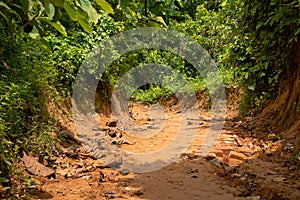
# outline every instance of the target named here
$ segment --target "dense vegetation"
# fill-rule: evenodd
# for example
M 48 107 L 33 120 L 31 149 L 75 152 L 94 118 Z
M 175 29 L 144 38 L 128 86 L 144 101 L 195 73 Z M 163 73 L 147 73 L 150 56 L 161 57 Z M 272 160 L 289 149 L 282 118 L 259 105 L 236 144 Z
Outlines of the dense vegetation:
M 292 76 L 299 71 L 300 65 L 297 55 L 299 51 L 300 27 L 300 2 L 296 0 L 270 0 L 262 2 L 254 0 L 217 0 L 213 1 L 193 0 L 141 1 L 137 0 L 129 2 L 122 0 L 114 0 L 106 2 L 102 0 L 91 1 L 85 0 L 47 0 L 43 1 L 33 0 L 21 0 L 15 1 L 5 0 L 0 2 L 0 30 L 1 34 L 0 45 L 0 181 L 7 193 L 17 194 L 30 185 L 26 179 L 22 179 L 21 172 L 17 170 L 16 164 L 26 151 L 45 159 L 57 152 L 57 141 L 63 139 L 57 114 L 53 110 L 61 110 L 64 115 L 68 115 L 73 81 L 80 66 L 88 53 L 102 41 L 117 33 L 137 27 L 153 26 L 172 29 L 189 35 L 198 41 L 216 61 L 227 88 L 243 88 L 244 100 L 240 110 L 246 114 L 257 112 L 267 100 L 275 99 L 286 83 L 292 89 L 294 83 L 299 81 L 299 77 Z M 157 50 L 142 50 L 124 55 L 109 67 L 100 81 L 98 95 L 99 101 L 108 102 L 112 89 L 122 75 L 131 68 L 146 63 L 159 63 L 168 65 L 181 72 L 189 80 L 196 93 L 205 89 L 205 84 L 197 71 L 187 61 L 168 52 Z M 171 95 L 170 89 L 152 85 L 138 90 L 131 96 L 135 100 L 147 103 L 152 103 Z M 295 111 L 299 110 L 299 91 L 290 91 L 292 106 L 286 106 L 287 110 L 283 115 L 288 115 L 292 112 L 294 117 L 288 120 L 289 124 L 300 115 Z

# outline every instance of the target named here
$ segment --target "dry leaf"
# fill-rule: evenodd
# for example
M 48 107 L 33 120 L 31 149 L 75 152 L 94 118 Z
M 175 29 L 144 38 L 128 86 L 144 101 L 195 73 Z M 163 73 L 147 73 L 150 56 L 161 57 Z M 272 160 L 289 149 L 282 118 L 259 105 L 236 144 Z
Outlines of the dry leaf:
M 54 170 L 50 169 L 51 168 L 46 167 L 38 162 L 38 158 L 37 157 L 27 156 L 25 152 L 23 156 L 23 161 L 27 170 L 31 173 L 35 175 L 43 176 L 46 177 L 51 175 L 55 173 Z
M 70 171 L 70 168 L 67 168 L 63 169 L 60 167 L 58 167 L 56 171 L 56 173 L 61 175 L 64 176 Z

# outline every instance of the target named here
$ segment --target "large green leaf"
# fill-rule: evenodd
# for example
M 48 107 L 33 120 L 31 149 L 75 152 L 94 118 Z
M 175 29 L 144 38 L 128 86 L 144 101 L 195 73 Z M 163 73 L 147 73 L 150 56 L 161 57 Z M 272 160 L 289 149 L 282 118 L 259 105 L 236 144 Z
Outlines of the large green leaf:
M 34 26 L 33 29 L 29 34 L 30 37 L 34 39 L 38 39 L 40 36 L 38 29 Z
M 11 10 L 11 8 L 7 6 L 8 5 L 3 2 L 0 2 L 0 6 L 4 7 L 9 10 Z
M 254 91 L 256 86 L 256 83 L 251 83 L 253 84 L 248 85 L 248 89 Z
M 52 49 L 51 49 L 50 45 L 45 39 L 41 38 L 41 31 L 38 30 L 42 28 L 39 27 L 39 24 L 35 24 L 32 31 L 29 34 L 30 37 L 34 39 L 35 39 L 38 44 L 39 48 L 40 47 L 50 54 L 52 53 Z M 49 21 L 48 21 L 49 23 L 51 22 Z
M 64 3 L 64 7 L 67 13 L 73 21 L 78 21 L 78 22 L 84 30 L 88 33 L 92 33 L 93 31 L 93 30 L 89 23 L 89 16 L 93 22 L 97 24 L 98 18 L 96 11 L 97 10 L 92 10 L 94 9 L 91 5 L 91 10 L 88 10 L 88 12 L 83 11 L 82 9 L 70 4 L 69 2 L 65 1 Z M 97 20 L 96 18 L 97 16 Z
M 0 15 L 5 19 L 8 24 L 10 24 L 10 21 L 5 14 L 0 11 Z
M 71 5 L 69 2 L 65 1 L 64 4 L 64 8 L 67 13 L 72 20 L 74 21 L 78 21 L 78 8 L 77 10 L 76 6 Z
M 157 16 L 159 17 L 156 17 L 156 21 L 162 24 L 167 27 L 167 25 L 164 20 L 161 16 Z
M 34 6 L 34 2 L 31 0 L 21 0 L 21 7 L 24 13 L 26 13 L 27 16 L 29 20 L 32 20 L 36 13 L 35 13 L 33 8 Z
M 41 17 L 40 19 L 47 22 L 48 23 L 61 33 L 62 35 L 67 36 L 67 33 L 65 27 L 58 21 L 51 21 L 51 19 L 45 17 Z
M 88 22 L 88 18 L 81 15 L 81 16 L 78 17 L 78 22 L 81 26 L 86 32 L 91 34 L 93 31 L 92 27 L 90 26 Z
M 109 3 L 108 3 L 104 0 L 96 0 L 96 3 L 104 10 L 108 13 L 109 13 L 113 14 L 114 12 L 112 8 Z
M 89 3 L 89 7 L 87 11 L 85 12 L 87 12 L 89 17 L 94 24 L 97 24 L 98 20 L 98 14 L 95 8 Z
M 9 182 L 9 180 L 3 177 L 0 177 L 0 184 Z
M 42 38 L 41 38 L 37 41 L 39 41 L 39 46 L 44 49 L 44 50 L 50 54 L 52 54 L 52 50 L 50 45 L 49 42 Z
M 59 31 L 62 35 L 67 36 L 67 33 L 65 27 L 58 21 L 54 22 L 49 22 L 55 29 Z
M 81 6 L 80 7 L 85 11 L 87 11 L 89 8 L 90 4 L 89 0 L 80 0 L 80 4 Z
M 47 14 L 49 18 L 53 18 L 55 14 L 55 8 L 53 4 L 45 2 L 44 4 L 45 6 L 46 15 Z
M 91 20 L 92 22 L 96 24 L 98 21 L 98 14 L 96 10 L 92 5 L 89 0 L 80 0 L 79 2 L 78 0 L 79 7 L 88 14 L 88 16 Z

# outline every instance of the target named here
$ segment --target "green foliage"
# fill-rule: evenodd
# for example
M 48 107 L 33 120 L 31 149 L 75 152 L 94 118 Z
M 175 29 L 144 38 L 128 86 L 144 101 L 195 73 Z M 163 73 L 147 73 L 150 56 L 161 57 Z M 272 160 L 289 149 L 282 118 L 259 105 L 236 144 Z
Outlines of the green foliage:
M 72 90 L 72 85 L 75 79 L 76 74 L 82 63 L 87 57 L 91 50 L 99 46 L 99 43 L 104 41 L 109 37 L 123 30 L 122 24 L 116 23 L 112 18 L 105 14 L 99 15 L 99 16 L 97 25 L 93 26 L 93 34 L 89 34 L 78 30 L 80 28 L 77 24 L 73 27 L 68 27 L 68 37 L 64 37 L 56 34 L 52 32 L 45 36 L 45 40 L 49 41 L 50 46 L 52 50 L 52 54 L 48 55 L 49 59 L 46 63 L 53 69 L 55 69 L 51 74 L 55 73 L 55 86 L 59 94 L 66 98 L 69 98 Z M 115 69 L 110 71 L 112 72 L 109 75 L 112 80 L 118 70 Z
M 112 8 L 109 3 L 108 3 L 104 0 L 96 0 L 96 3 L 103 9 L 108 13 L 113 14 L 114 12 Z
M 233 26 L 231 39 L 225 44 L 226 52 L 224 62 L 233 66 L 237 77 L 243 80 L 244 86 L 246 93 L 245 100 L 246 104 L 244 112 L 248 111 L 262 105 L 266 99 L 273 99 L 277 95 L 279 79 L 289 77 L 290 69 L 292 65 L 293 59 L 291 54 L 295 43 L 299 38 L 300 18 L 300 2 L 294 0 L 284 1 L 274 0 L 265 2 L 244 0 L 246 1 L 224 1 L 225 15 L 228 22 L 234 18 L 235 25 Z
M 157 102 L 168 98 L 171 97 L 172 93 L 170 90 L 170 89 L 163 87 L 159 87 L 151 85 L 151 86 L 149 89 L 145 90 L 141 89 L 137 89 L 132 95 L 132 99 L 135 101 L 140 102 L 146 104 L 152 104 L 157 103 Z
M 180 23 L 174 23 L 172 27 L 193 37 L 204 47 L 217 62 L 225 84 L 228 87 L 236 87 L 241 84 L 244 89 L 244 99 L 242 107 L 242 113 L 257 111 L 264 105 L 265 100 L 275 98 L 277 94 L 278 88 L 279 80 L 288 77 L 293 60 L 292 55 L 293 47 L 299 36 L 300 29 L 299 12 L 300 5 L 299 1 L 268 1 L 262 4 L 262 1 L 250 1 L 246 0 L 232 1 L 226 0 L 224 1 L 203 1 L 198 5 L 194 15 L 186 15 L 184 21 Z
M 97 25 L 98 19 L 98 13 L 93 4 L 93 3 L 88 0 L 18 0 L 13 2 L 8 0 L 4 2 L 0 2 L 1 9 L 0 14 L 4 20 L 10 35 L 11 35 L 0 49 L 0 56 L 7 46 L 17 35 L 23 31 L 26 33 L 31 33 L 30 36 L 36 39 L 39 39 L 45 35 L 45 31 L 50 29 L 49 27 L 43 23 L 47 23 L 61 33 L 62 35 L 67 36 L 67 31 L 61 22 L 68 15 L 72 21 L 78 22 L 84 31 L 91 34 L 93 32 L 92 23 Z M 96 0 L 96 4 L 109 13 L 113 13 L 113 10 L 110 5 L 104 0 Z
M 22 156 L 23 151 L 44 157 L 54 154 L 57 146 L 58 137 L 49 134 L 53 129 L 53 125 L 57 122 L 48 114 L 47 101 L 55 95 L 51 93 L 51 75 L 51 69 L 48 65 L 44 65 L 43 61 L 46 57 L 46 53 L 38 48 L 34 40 L 28 37 L 24 38 L 19 36 L 17 40 L 10 45 L 3 53 L 7 62 L 1 63 L 0 68 L 1 72 L 0 79 L 0 138 L 1 142 L 0 147 L 0 176 L 10 181 L 4 184 L 8 187 L 12 187 L 12 179 L 16 181 L 21 181 L 21 176 L 17 174 L 16 163 Z M 26 187 L 25 184 L 19 188 Z
M 296 0 L 270 0 L 263 2 L 256 0 L 217 0 L 213 1 L 197 0 L 138 1 L 114 0 L 110 1 L 100 0 L 93 1 L 85 0 L 23 0 L 11 1 L 7 0 L 0 2 L 0 108 L 0 183 L 11 187 L 11 179 L 17 172 L 14 166 L 25 150 L 43 157 L 54 154 L 58 138 L 48 134 L 55 128 L 56 122 L 49 113 L 49 101 L 53 102 L 63 110 L 71 95 L 72 87 L 76 74 L 89 52 L 110 36 L 128 29 L 147 26 L 162 27 L 167 27 L 191 36 L 203 46 L 217 63 L 221 75 L 227 88 L 243 86 L 245 94 L 241 109 L 245 112 L 253 112 L 264 105 L 265 100 L 274 98 L 277 94 L 279 80 L 289 76 L 292 63 L 292 50 L 295 43 L 299 38 L 300 28 L 300 18 L 299 14 L 300 2 Z M 98 94 L 101 100 L 109 102 L 110 94 L 122 76 L 129 70 L 146 64 L 155 63 L 169 66 L 184 77 L 188 81 L 195 92 L 206 90 L 206 85 L 216 80 L 209 76 L 205 83 L 199 72 L 185 59 L 166 51 L 151 49 L 144 49 L 123 55 L 108 67 L 101 78 L 98 87 Z M 168 98 L 173 95 L 172 91 L 184 91 L 188 89 L 174 82 L 170 88 L 151 84 L 144 88 L 137 88 L 132 94 L 132 100 L 147 103 L 154 103 L 160 100 Z M 176 77 L 168 76 L 163 78 L 166 83 L 171 83 Z M 88 67 L 89 72 L 96 73 L 95 69 Z M 30 185 L 29 181 L 24 179 L 24 185 Z

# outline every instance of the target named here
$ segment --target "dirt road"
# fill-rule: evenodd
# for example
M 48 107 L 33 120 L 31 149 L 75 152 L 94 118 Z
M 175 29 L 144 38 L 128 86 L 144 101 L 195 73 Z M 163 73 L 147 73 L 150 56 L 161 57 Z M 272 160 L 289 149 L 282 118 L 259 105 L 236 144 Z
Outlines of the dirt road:
M 250 199 L 300 199 L 299 167 L 291 162 L 287 163 L 290 159 L 288 151 L 282 153 L 281 149 L 286 147 L 287 141 L 282 138 L 274 139 L 274 135 L 260 139 L 256 133 L 252 119 L 248 118 L 245 122 L 227 119 L 221 135 L 211 152 L 204 158 L 199 158 L 199 151 L 204 140 L 210 124 L 210 115 L 203 111 L 199 120 L 190 120 L 189 124 L 198 128 L 196 136 L 188 150 L 175 162 L 160 169 L 145 173 L 133 173 L 124 169 L 117 170 L 106 167 L 101 161 L 92 159 L 91 152 L 87 152 L 86 148 L 75 144 L 67 144 L 59 157 L 54 159 L 57 166 L 55 177 L 50 179 L 42 178 L 36 178 L 37 189 L 30 192 L 38 199 L 145 199 L 151 200 L 164 199 Z M 115 128 L 107 127 L 106 131 L 116 142 L 123 141 L 116 144 L 124 150 L 139 153 L 151 152 L 168 145 L 177 134 L 181 114 L 176 107 L 166 108 L 167 120 L 161 130 L 150 138 L 139 138 L 127 135 L 125 131 L 118 131 L 114 134 L 110 134 Z M 149 106 L 134 104 L 131 110 L 132 117 L 137 125 L 155 126 L 155 121 L 149 119 Z M 103 128 L 110 119 L 99 115 L 99 122 Z M 235 113 L 229 113 L 229 117 Z

